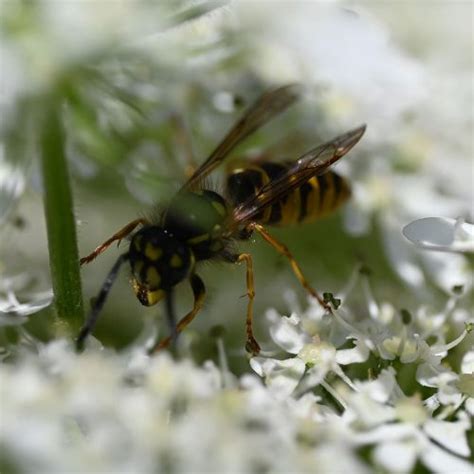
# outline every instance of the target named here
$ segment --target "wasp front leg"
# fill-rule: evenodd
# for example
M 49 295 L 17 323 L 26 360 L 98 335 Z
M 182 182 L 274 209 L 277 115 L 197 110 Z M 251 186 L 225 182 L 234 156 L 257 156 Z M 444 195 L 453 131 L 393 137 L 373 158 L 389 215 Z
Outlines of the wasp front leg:
M 116 279 L 121 267 L 129 258 L 129 253 L 120 255 L 104 282 L 98 295 L 94 302 L 90 312 L 84 325 L 80 331 L 76 341 L 76 348 L 79 352 L 82 350 L 86 339 L 93 330 L 105 302 L 113 284 Z
M 99 255 L 107 249 L 113 242 L 117 241 L 119 242 L 130 234 L 139 225 L 148 225 L 149 221 L 143 218 L 139 218 L 131 222 L 117 232 L 110 238 L 100 245 L 90 254 L 80 259 L 80 264 L 90 263 L 92 261 Z
M 179 321 L 176 327 L 175 333 L 158 342 L 147 351 L 150 355 L 168 347 L 176 337 L 180 333 L 189 325 L 202 308 L 206 292 L 204 284 L 200 277 L 196 273 L 191 276 L 190 282 L 194 297 L 194 302 L 193 309 Z

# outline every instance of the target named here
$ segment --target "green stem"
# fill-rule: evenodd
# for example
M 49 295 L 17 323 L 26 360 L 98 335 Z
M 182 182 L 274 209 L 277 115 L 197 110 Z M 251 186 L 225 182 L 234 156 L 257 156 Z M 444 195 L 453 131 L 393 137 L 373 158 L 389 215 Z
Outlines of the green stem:
M 45 113 L 40 145 L 41 152 L 42 175 L 44 191 L 44 206 L 47 228 L 50 267 L 54 297 L 54 305 L 57 321 L 56 332 L 77 331 L 83 320 L 83 309 L 79 262 L 73 203 L 67 160 L 65 153 L 65 142 L 63 126 L 61 121 L 60 106 L 54 100 L 52 104 L 44 104 L 47 109 Z

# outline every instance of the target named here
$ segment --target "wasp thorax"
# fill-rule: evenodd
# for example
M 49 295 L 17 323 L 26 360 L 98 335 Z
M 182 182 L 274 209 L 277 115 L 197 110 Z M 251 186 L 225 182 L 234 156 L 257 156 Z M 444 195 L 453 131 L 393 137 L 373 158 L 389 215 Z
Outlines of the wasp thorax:
M 168 290 L 184 279 L 188 276 L 193 265 L 193 256 L 189 247 L 178 240 L 160 227 L 151 226 L 144 228 L 135 234 L 132 239 L 129 252 L 129 259 L 131 264 L 133 277 L 142 289 L 151 290 Z

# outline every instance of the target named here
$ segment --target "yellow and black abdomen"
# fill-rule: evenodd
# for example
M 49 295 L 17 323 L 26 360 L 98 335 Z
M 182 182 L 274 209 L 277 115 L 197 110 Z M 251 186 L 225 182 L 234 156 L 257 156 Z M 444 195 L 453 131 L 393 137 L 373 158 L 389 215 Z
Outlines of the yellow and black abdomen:
M 258 214 L 255 220 L 262 224 L 285 226 L 295 224 L 313 221 L 334 211 L 341 205 L 349 199 L 351 193 L 350 187 L 346 179 L 331 170 L 322 175 L 313 177 L 297 188 L 292 190 L 262 211 Z M 265 162 L 257 164 L 253 164 L 240 168 L 236 168 L 231 171 L 227 179 L 227 195 L 234 206 L 240 205 L 256 193 L 264 185 L 282 176 L 288 169 L 291 164 L 282 163 Z

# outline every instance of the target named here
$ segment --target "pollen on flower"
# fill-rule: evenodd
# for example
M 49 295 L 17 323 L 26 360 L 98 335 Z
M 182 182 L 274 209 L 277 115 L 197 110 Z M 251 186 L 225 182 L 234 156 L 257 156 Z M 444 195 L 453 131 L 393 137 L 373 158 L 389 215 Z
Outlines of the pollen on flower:
M 336 352 L 336 348 L 330 344 L 325 342 L 318 343 L 313 343 L 307 344 L 299 351 L 298 356 L 300 359 L 304 361 L 306 365 L 311 367 L 316 365 L 323 364 L 325 365 L 332 362 L 335 358 Z
M 395 411 L 397 419 L 402 422 L 411 423 L 418 425 L 420 425 L 426 421 L 429 417 L 429 413 L 426 409 L 420 396 L 411 397 L 403 398 L 397 401 L 395 405 Z

